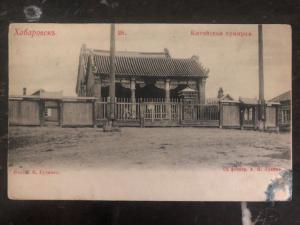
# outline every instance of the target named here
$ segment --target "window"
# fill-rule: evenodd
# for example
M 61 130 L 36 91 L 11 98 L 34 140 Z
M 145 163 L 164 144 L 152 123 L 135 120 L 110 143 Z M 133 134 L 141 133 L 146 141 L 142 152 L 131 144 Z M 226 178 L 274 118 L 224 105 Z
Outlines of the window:
M 44 115 L 47 117 L 47 116 L 51 116 L 51 108 L 46 108 Z
M 249 110 L 247 107 L 244 112 L 244 120 L 247 121 L 248 121 L 249 115 Z
M 282 110 L 282 114 L 283 114 L 282 118 L 282 122 L 285 124 L 290 122 L 290 110 Z
M 249 112 L 248 119 L 252 121 L 252 119 L 253 111 L 251 107 L 249 110 Z

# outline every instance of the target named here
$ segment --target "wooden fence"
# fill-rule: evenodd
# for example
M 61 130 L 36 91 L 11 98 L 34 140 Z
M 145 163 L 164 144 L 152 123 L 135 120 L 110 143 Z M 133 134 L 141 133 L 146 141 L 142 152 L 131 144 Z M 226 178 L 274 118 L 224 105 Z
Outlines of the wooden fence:
M 14 125 L 32 125 L 32 126 L 41 124 L 40 117 L 40 106 L 38 101 L 30 101 L 10 100 L 9 103 L 9 124 Z
M 93 126 L 94 124 L 94 103 L 92 102 L 63 102 L 62 107 L 63 107 L 62 114 L 62 118 L 61 125 L 64 126 Z
M 176 99 L 169 102 L 159 101 L 155 102 L 154 99 L 141 99 L 135 102 L 131 102 L 127 99 L 117 99 L 115 106 L 115 111 L 114 118 L 120 126 L 143 126 L 147 127 L 154 126 L 202 126 L 232 128 L 245 128 L 256 129 L 257 112 L 252 111 L 241 111 L 241 103 L 232 101 L 226 102 L 220 102 L 217 104 L 187 104 Z M 63 126 L 101 126 L 109 119 L 110 111 L 110 102 L 106 101 L 99 101 L 95 99 L 78 99 L 73 100 L 61 99 L 55 101 L 56 116 L 51 118 L 51 124 Z M 48 125 L 46 111 L 47 105 L 53 107 L 53 99 L 49 105 L 50 100 L 32 99 L 9 99 L 9 125 L 40 125 L 38 126 Z M 266 109 L 266 128 L 278 128 L 278 106 L 268 106 Z

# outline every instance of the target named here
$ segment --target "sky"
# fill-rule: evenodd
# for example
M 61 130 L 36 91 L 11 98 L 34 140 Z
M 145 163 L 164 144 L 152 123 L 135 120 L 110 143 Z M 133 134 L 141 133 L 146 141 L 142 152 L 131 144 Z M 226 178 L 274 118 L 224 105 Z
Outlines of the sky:
M 116 24 L 116 51 L 123 51 L 162 52 L 164 48 L 168 49 L 172 58 L 189 58 L 197 54 L 202 65 L 210 70 L 206 85 L 206 97 L 216 97 L 219 87 L 223 88 L 225 94 L 229 94 L 236 99 L 240 97 L 258 98 L 258 38 L 257 25 L 173 24 Z M 64 96 L 76 96 L 75 90 L 81 44 L 86 44 L 88 48 L 109 50 L 110 24 L 30 24 L 14 24 L 10 25 L 9 42 L 9 95 L 21 95 L 23 87 L 27 87 L 27 93 L 30 94 L 41 88 L 50 91 L 63 91 Z M 269 99 L 291 89 L 291 28 L 286 25 L 263 25 L 264 63 L 265 98 Z M 39 31 L 54 31 L 55 35 L 36 36 L 22 35 L 23 29 Z M 223 32 L 222 36 L 191 35 L 191 33 L 208 32 Z M 251 33 L 251 36 L 235 36 L 225 35 L 227 32 L 240 32 Z M 121 31 L 124 35 L 118 35 Z

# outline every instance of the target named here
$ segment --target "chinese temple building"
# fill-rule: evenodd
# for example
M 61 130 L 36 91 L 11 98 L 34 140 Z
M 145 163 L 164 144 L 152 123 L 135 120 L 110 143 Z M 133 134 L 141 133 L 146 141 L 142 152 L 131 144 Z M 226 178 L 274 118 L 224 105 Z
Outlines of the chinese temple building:
M 208 76 L 209 70 L 203 67 L 196 55 L 189 58 L 172 58 L 168 50 L 166 49 L 162 52 L 116 52 L 116 98 L 129 98 L 134 103 L 136 98 L 160 98 L 167 102 L 174 98 L 179 98 L 180 92 L 187 87 L 193 89 L 197 94 L 196 99 L 198 103 L 205 104 L 205 88 L 206 80 Z M 110 51 L 90 49 L 83 45 L 80 52 L 78 74 L 77 79 L 76 92 L 78 96 L 95 97 L 99 99 L 109 96 L 109 83 Z

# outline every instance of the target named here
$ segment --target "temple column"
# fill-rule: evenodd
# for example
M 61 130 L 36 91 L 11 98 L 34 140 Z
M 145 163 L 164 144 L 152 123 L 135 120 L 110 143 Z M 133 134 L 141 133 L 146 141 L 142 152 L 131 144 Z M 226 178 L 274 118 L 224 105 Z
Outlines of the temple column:
M 134 78 L 131 78 L 130 82 L 131 96 L 131 104 L 132 102 L 131 112 L 132 118 L 136 118 L 136 100 L 135 96 L 136 82 Z
M 171 117 L 171 111 L 170 96 L 170 79 L 166 79 L 165 82 L 165 95 L 166 111 L 166 116 L 169 120 Z
M 166 79 L 165 82 L 165 102 L 170 102 L 170 79 Z
M 199 104 L 205 104 L 205 92 L 206 78 L 202 78 L 198 80 L 197 83 L 198 99 Z

